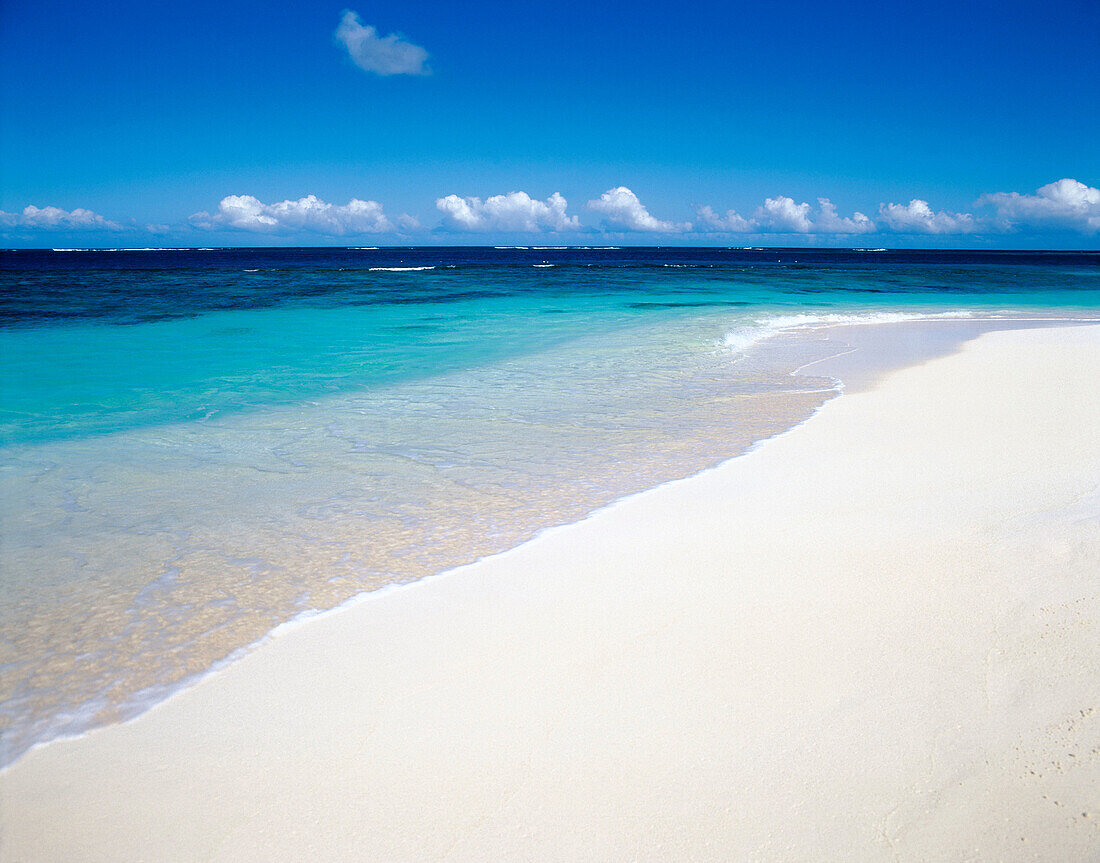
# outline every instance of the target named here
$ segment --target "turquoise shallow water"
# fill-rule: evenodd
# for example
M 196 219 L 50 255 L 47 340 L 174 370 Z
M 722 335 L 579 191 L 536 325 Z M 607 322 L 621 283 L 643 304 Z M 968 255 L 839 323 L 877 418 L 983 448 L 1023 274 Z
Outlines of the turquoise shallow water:
M 1089 317 L 1100 310 L 1100 256 L 708 250 L 429 250 L 248 250 L 205 252 L 5 253 L 0 336 L 4 365 L 0 404 L 3 498 L 0 502 L 0 708 L 5 762 L 36 741 L 130 716 L 298 613 L 332 606 L 362 591 L 416 578 L 512 546 L 542 527 L 575 519 L 612 499 L 705 468 L 806 417 L 835 392 L 835 381 L 787 373 L 830 351 L 814 322 L 891 320 L 922 315 Z
M 0 406 L 0 443 L 52 439 L 204 417 L 422 378 L 530 353 L 583 336 L 669 319 L 776 316 L 814 310 L 933 309 L 960 306 L 980 310 L 1095 306 L 1100 254 L 1021 254 L 703 250 L 578 250 L 540 249 L 282 250 L 168 252 L 5 252 L 0 272 L 9 286 L 0 297 L 5 368 Z

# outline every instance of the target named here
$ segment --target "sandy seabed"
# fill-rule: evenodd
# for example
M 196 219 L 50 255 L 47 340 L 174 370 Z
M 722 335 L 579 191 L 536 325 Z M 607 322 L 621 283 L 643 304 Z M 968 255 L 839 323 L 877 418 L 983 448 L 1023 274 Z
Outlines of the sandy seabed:
M 950 356 L 891 373 L 880 385 L 833 400 L 809 421 L 716 469 L 627 498 L 574 525 L 550 530 L 516 549 L 286 628 L 247 656 L 131 722 L 37 748 L 0 774 L 0 861 L 36 861 L 892 861 L 1090 860 L 1100 856 L 1100 326 L 987 333 Z

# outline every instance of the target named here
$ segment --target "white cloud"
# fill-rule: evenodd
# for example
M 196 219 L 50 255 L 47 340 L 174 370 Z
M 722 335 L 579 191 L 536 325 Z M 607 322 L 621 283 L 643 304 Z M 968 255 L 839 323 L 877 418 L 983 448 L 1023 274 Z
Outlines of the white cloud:
M 796 204 L 792 198 L 780 195 L 773 198 L 767 198 L 762 206 L 758 207 L 754 215 L 754 219 L 763 229 L 782 233 L 786 232 L 807 233 L 813 229 L 813 225 L 810 219 L 810 205 L 806 203 Z
M 876 231 L 877 227 L 873 221 L 864 214 L 858 211 L 853 212 L 852 217 L 842 217 L 838 215 L 835 205 L 827 198 L 818 198 L 820 210 L 815 222 L 814 230 L 821 233 L 850 234 L 870 233 Z
M 1022 195 L 1018 193 L 997 193 L 982 195 L 977 204 L 993 206 L 997 223 L 1003 230 L 1012 230 L 1021 227 L 1043 227 L 1066 228 L 1088 232 L 1100 230 L 1100 189 L 1088 186 L 1074 179 L 1064 178 L 1038 189 L 1035 195 Z
M 829 198 L 818 198 L 818 209 L 782 195 L 769 198 L 747 218 L 730 209 L 723 217 L 708 206 L 697 208 L 699 230 L 729 233 L 785 233 L 847 235 L 889 231 L 908 234 L 957 235 L 979 233 L 1000 233 L 1030 229 L 1067 229 L 1090 233 L 1100 231 L 1100 190 L 1073 179 L 1065 178 L 1039 188 L 1035 194 L 1003 193 L 987 194 L 978 199 L 977 206 L 992 208 L 992 216 L 932 209 L 927 201 L 915 198 L 907 204 L 883 203 L 879 205 L 877 222 L 857 210 L 847 217 L 841 216 Z
M 407 41 L 395 32 L 383 38 L 372 25 L 363 25 L 355 11 L 346 10 L 335 32 L 335 38 L 345 46 L 353 62 L 363 70 L 384 76 L 399 75 L 428 75 L 431 71 L 426 65 L 429 54 L 424 48 Z
M 605 221 L 609 227 L 636 231 L 658 233 L 671 233 L 691 230 L 691 223 L 675 223 L 658 219 L 652 216 L 647 209 L 630 189 L 622 186 L 605 191 L 598 200 L 590 200 L 587 205 L 589 209 L 604 215 Z
M 90 210 L 82 208 L 67 211 L 54 206 L 38 207 L 29 204 L 19 213 L 8 213 L 0 210 L 0 226 L 20 228 L 83 230 L 122 230 L 121 226 Z
M 222 199 L 215 215 L 204 212 L 194 214 L 190 221 L 197 227 L 211 229 L 226 227 L 255 232 L 278 234 L 306 231 L 335 236 L 353 234 L 393 232 L 396 226 L 384 214 L 382 205 L 376 201 L 352 199 L 345 205 L 330 204 L 311 194 L 296 201 L 286 200 L 272 204 L 264 204 L 251 195 L 231 195 Z M 415 219 L 402 215 L 397 219 L 403 228 L 415 224 Z
M 1002 193 L 984 195 L 977 202 L 979 206 L 991 206 L 996 216 L 988 218 L 945 210 L 934 211 L 927 201 L 913 198 L 908 204 L 884 203 L 879 206 L 878 223 L 857 210 L 849 217 L 840 216 L 834 204 L 827 198 L 818 198 L 818 209 L 784 196 L 769 197 L 749 220 L 730 210 L 723 219 L 707 206 L 699 209 L 700 222 L 712 230 L 742 233 L 864 234 L 886 230 L 899 233 L 945 235 L 1011 231 L 1020 228 L 1067 228 L 1090 232 L 1100 230 L 1100 190 L 1071 179 L 1063 179 L 1040 188 L 1034 195 Z
M 752 220 L 744 218 L 733 209 L 727 210 L 725 216 L 721 216 L 709 206 L 701 206 L 696 209 L 700 230 L 710 230 L 722 232 L 741 233 L 750 233 L 758 230 L 757 224 Z
M 447 229 L 461 231 L 487 231 L 491 230 L 525 232 L 534 232 L 542 230 L 558 231 L 577 230 L 580 226 L 577 217 L 567 215 L 567 200 L 557 191 L 544 201 L 532 198 L 524 191 L 514 191 L 504 195 L 492 196 L 483 201 L 477 197 L 463 197 L 453 194 L 437 199 L 436 206 L 443 214 L 443 224 Z
M 972 215 L 955 213 L 948 211 L 933 211 L 926 201 L 914 198 L 908 205 L 892 203 L 879 205 L 879 217 L 890 229 L 902 233 L 954 234 L 975 232 L 979 227 L 978 223 Z
M 698 207 L 697 212 L 702 230 L 735 233 L 795 233 L 858 234 L 876 231 L 876 224 L 864 214 L 855 211 L 851 217 L 841 217 L 829 199 L 818 198 L 819 209 L 815 212 L 809 203 L 797 203 L 791 198 L 783 196 L 765 199 L 764 205 L 757 208 L 752 218 L 745 218 L 732 209 L 727 211 L 724 217 L 719 215 L 709 206 Z

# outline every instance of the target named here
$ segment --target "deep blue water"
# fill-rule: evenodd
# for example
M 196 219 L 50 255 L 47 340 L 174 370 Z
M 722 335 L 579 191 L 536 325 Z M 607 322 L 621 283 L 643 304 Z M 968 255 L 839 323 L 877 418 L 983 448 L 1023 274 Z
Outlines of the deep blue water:
M 644 248 L 593 249 L 448 247 L 364 249 L 319 248 L 87 251 L 10 250 L 0 253 L 0 271 L 6 284 L 0 299 L 0 320 L 6 327 L 53 320 L 94 319 L 117 323 L 137 323 L 211 312 L 288 305 L 314 306 L 431 304 L 527 295 L 565 298 L 595 292 L 647 295 L 656 287 L 660 293 L 712 296 L 719 303 L 730 299 L 731 289 L 812 295 L 840 291 L 856 293 L 992 293 L 1023 294 L 1048 291 L 1087 292 L 1097 289 L 1086 282 L 1100 273 L 1100 252 L 1046 252 L 909 250 L 875 251 L 796 249 Z M 436 267 L 432 275 L 371 272 L 372 267 Z M 558 272 L 533 279 L 529 268 L 550 262 Z M 694 270 L 684 274 L 662 272 L 676 267 Z

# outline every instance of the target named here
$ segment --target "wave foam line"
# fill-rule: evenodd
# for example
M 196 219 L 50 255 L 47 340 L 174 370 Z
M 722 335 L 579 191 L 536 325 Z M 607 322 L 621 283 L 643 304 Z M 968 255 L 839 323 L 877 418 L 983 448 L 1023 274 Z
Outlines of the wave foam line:
M 807 314 L 784 315 L 756 320 L 751 328 L 737 329 L 726 334 L 720 345 L 724 349 L 740 353 L 745 351 L 759 342 L 789 329 L 808 329 L 824 326 L 847 325 L 869 325 L 919 320 L 972 318 L 975 314 L 967 309 L 937 313 L 922 313 L 888 312 Z

